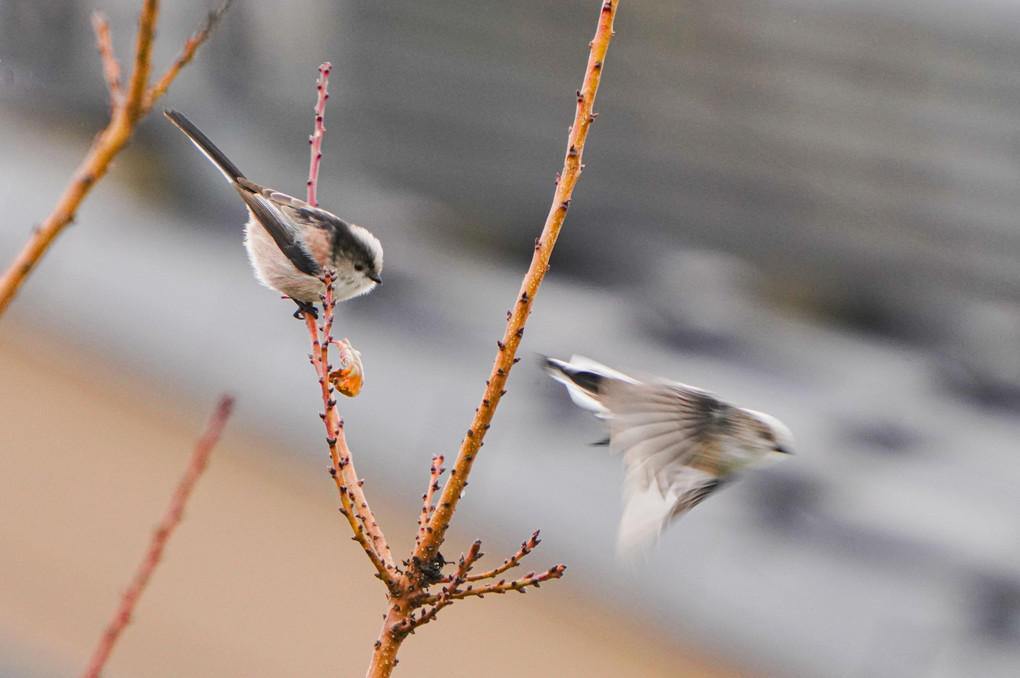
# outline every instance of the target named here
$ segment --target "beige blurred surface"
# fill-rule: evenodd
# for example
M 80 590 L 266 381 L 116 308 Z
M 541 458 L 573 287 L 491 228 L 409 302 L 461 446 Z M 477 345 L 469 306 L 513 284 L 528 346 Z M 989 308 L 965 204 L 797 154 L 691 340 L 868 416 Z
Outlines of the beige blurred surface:
M 8 649 L 4 663 L 33 669 L 33 675 L 74 675 L 82 666 L 129 580 L 213 404 L 186 403 L 117 371 L 113 366 L 5 320 L 0 331 L 0 644 Z M 228 427 L 153 580 L 109 664 L 106 676 L 363 676 L 382 617 L 383 591 L 339 520 L 332 483 L 309 464 L 295 463 L 246 436 L 236 419 Z M 719 662 L 683 651 L 649 629 L 622 626 L 617 616 L 578 595 L 580 587 L 565 580 L 531 593 L 466 601 L 447 610 L 405 643 L 396 676 L 735 676 Z M 385 507 L 374 507 L 384 526 L 399 522 Z M 536 568 L 552 564 L 540 551 L 532 556 Z

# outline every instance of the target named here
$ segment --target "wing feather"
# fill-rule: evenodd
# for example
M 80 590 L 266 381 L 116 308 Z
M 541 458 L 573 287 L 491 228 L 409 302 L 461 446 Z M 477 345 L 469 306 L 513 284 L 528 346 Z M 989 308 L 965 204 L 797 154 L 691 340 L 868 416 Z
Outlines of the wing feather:
M 312 276 L 322 275 L 321 267 L 298 238 L 291 223 L 280 210 L 277 203 L 268 199 L 261 188 L 249 181 L 240 178 L 234 185 L 238 193 L 257 220 L 265 229 L 283 252 L 299 271 Z M 252 187 L 259 190 L 253 191 Z

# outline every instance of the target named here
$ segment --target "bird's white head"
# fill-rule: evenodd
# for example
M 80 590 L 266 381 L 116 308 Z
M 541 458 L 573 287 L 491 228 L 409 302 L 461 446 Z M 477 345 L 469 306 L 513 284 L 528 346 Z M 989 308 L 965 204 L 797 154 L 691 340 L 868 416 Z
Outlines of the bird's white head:
M 771 437 L 772 451 L 783 454 L 793 454 L 793 448 L 794 444 L 793 435 L 790 429 L 778 419 L 771 415 L 761 412 L 753 410 L 744 410 L 749 414 L 763 424 L 766 428 L 768 433 L 765 437 Z

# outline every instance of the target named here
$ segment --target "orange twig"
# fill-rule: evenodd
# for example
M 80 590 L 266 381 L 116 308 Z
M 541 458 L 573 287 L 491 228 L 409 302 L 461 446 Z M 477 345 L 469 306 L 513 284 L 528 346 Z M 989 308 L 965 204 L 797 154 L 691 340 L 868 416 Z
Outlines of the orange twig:
M 233 0 L 222 0 L 221 4 L 209 12 L 203 25 L 193 34 L 189 37 L 177 58 L 155 85 L 144 95 L 143 114 L 147 114 L 153 106 L 165 93 L 182 68 L 192 60 L 199 46 L 205 42 L 212 32 L 216 25 L 231 5 Z
M 428 581 L 423 582 L 425 570 L 434 564 L 475 459 L 502 395 L 511 367 L 519 360 L 516 355 L 534 298 L 549 266 L 550 256 L 566 215 L 573 189 L 583 168 L 581 160 L 587 133 L 596 116 L 592 109 L 602 72 L 602 67 L 613 33 L 613 26 L 618 0 L 602 0 L 598 26 L 590 47 L 590 53 L 582 88 L 577 91 L 577 108 L 569 136 L 563 170 L 557 184 L 552 205 L 512 311 L 508 312 L 507 326 L 479 407 L 463 441 L 454 466 L 426 526 L 424 535 L 418 542 L 409 561 L 413 572 L 399 576 L 409 586 L 396 593 L 391 589 L 390 603 L 368 672 L 368 678 L 387 678 L 397 664 L 397 653 L 403 641 L 415 628 L 435 617 L 438 608 L 460 597 L 510 590 L 519 590 L 562 575 L 564 567 L 556 566 L 542 575 L 530 575 L 509 584 L 501 582 L 477 588 L 477 593 L 459 589 L 460 584 L 453 580 L 445 593 L 433 598 L 425 592 Z M 414 611 L 434 600 L 432 609 L 422 611 L 416 619 Z M 462 565 L 454 579 L 467 577 Z
M 375 519 L 364 494 L 346 443 L 343 420 L 339 416 L 334 388 L 328 378 L 331 370 L 328 354 L 332 339 L 331 332 L 336 302 L 333 298 L 333 286 L 335 279 L 335 272 L 329 270 L 321 277 L 326 289 L 323 301 L 323 322 L 321 327 L 310 313 L 304 314 L 312 346 L 312 352 L 309 358 L 318 376 L 324 404 L 324 411 L 321 416 L 325 424 L 331 464 L 330 472 L 336 484 L 341 500 L 341 511 L 350 525 L 355 539 L 363 548 L 376 570 L 378 576 L 390 590 L 394 589 L 396 571 L 389 546 Z
M 81 678 L 95 678 L 99 675 L 122 632 L 130 620 L 134 609 L 139 599 L 159 562 L 164 549 L 172 533 L 179 523 L 185 506 L 199 478 L 205 470 L 210 454 L 218 441 L 232 410 L 233 400 L 230 396 L 223 396 L 219 402 L 192 454 L 188 467 L 180 479 L 161 522 L 151 538 L 148 549 L 120 603 L 82 674 Z
M 220 8 L 209 15 L 205 28 L 189 40 L 181 57 L 155 87 L 147 89 L 151 65 L 151 54 L 159 10 L 159 0 L 144 0 L 139 20 L 133 69 L 126 95 L 120 83 L 120 67 L 114 56 L 105 19 L 100 15 L 93 16 L 93 21 L 107 85 L 110 90 L 112 114 L 107 127 L 99 133 L 52 211 L 33 232 L 24 246 L 0 277 L 0 317 L 4 313 L 16 294 L 57 237 L 72 222 L 81 203 L 100 179 L 106 175 L 113 160 L 126 145 L 139 121 L 165 91 L 182 66 L 189 60 L 199 45 L 208 37 L 214 23 L 231 2 L 226 0 Z
M 529 554 L 541 541 L 538 537 L 540 531 L 536 531 L 527 541 L 523 543 L 519 551 L 508 559 L 500 566 L 489 571 L 475 575 L 466 576 L 467 581 L 471 582 L 491 579 L 519 565 L 521 560 Z
M 422 497 L 423 502 L 422 511 L 419 517 L 419 529 L 416 538 L 416 545 L 419 544 L 427 532 L 427 523 L 434 509 L 432 502 L 434 495 L 440 488 L 438 482 L 440 475 L 446 470 L 442 465 L 445 458 L 441 455 L 433 457 L 432 464 L 430 471 L 430 479 L 428 488 Z
M 557 184 L 552 205 L 541 235 L 536 243 L 532 261 L 518 294 L 513 310 L 509 315 L 503 340 L 498 342 L 498 352 L 479 407 L 463 441 L 454 467 L 444 488 L 435 512 L 429 522 L 430 532 L 414 554 L 424 561 L 430 560 L 435 554 L 443 540 L 477 454 L 482 445 L 496 408 L 505 392 L 504 387 L 512 367 L 519 360 L 516 355 L 535 296 L 548 269 L 552 251 L 567 213 L 574 187 L 583 169 L 581 159 L 588 131 L 596 116 L 592 109 L 602 72 L 602 67 L 613 32 L 612 27 L 618 0 L 603 0 L 597 32 L 590 46 L 590 53 L 582 88 L 577 91 L 577 104 L 574 122 L 570 130 L 563 170 Z
M 130 80 L 126 98 L 121 107 L 115 107 L 115 119 L 117 112 L 121 112 L 132 127 L 144 115 L 143 100 L 148 84 L 149 75 L 151 70 L 151 61 L 153 42 L 159 14 L 159 0 L 144 0 L 142 9 L 139 19 L 139 26 L 136 35 L 136 44 L 134 66 Z
M 121 85 L 121 77 L 120 66 L 115 56 L 108 22 L 103 14 L 96 10 L 92 16 L 93 29 L 96 35 L 97 46 L 103 67 L 104 75 L 110 95 L 111 107 L 116 107 L 122 100 L 124 95 Z

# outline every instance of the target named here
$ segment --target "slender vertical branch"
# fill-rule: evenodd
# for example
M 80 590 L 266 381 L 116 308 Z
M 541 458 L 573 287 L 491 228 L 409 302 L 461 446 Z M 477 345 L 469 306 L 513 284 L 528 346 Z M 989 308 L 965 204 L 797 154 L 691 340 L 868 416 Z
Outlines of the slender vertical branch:
M 229 396 L 223 396 L 219 402 L 193 452 L 187 468 L 180 480 L 158 527 L 151 539 L 148 549 L 120 603 L 80 678 L 97 678 L 124 629 L 129 622 L 134 609 L 160 560 L 169 538 L 181 520 L 184 508 L 198 480 L 206 468 L 210 454 L 218 441 L 232 410 L 234 400 Z
M 124 94 L 122 89 L 120 65 L 115 56 L 108 21 L 100 12 L 94 11 L 92 17 L 92 23 L 103 68 L 104 76 L 110 96 L 111 109 L 117 107 L 123 99 Z
M 135 61 L 124 106 L 116 107 L 114 117 L 120 114 L 126 118 L 129 125 L 133 125 L 144 115 L 143 102 L 149 79 L 154 35 L 158 21 L 160 0 L 144 0 L 136 36 Z
M 419 527 L 416 539 L 416 545 L 420 543 L 427 533 L 428 521 L 434 509 L 432 502 L 434 495 L 440 488 L 438 482 L 440 476 L 446 469 L 442 466 L 444 459 L 443 454 L 433 457 L 428 488 L 422 497 L 423 504 L 421 513 L 418 520 Z
M 599 24 L 590 46 L 590 53 L 582 86 L 576 93 L 577 103 L 574 122 L 570 129 L 564 166 L 557 182 L 552 204 L 541 235 L 536 241 L 532 262 L 525 276 L 513 308 L 507 315 L 507 326 L 502 340 L 497 342 L 498 351 L 480 403 L 437 504 L 417 542 L 409 562 L 420 570 L 435 563 L 457 504 L 467 483 L 468 476 L 501 397 L 512 366 L 519 360 L 516 355 L 535 296 L 549 266 L 550 256 L 567 213 L 573 189 L 583 169 L 582 154 L 589 129 L 596 116 L 592 109 L 602 72 L 603 63 L 613 34 L 613 26 L 618 0 L 601 0 Z M 429 596 L 418 579 L 424 572 L 413 572 L 401 576 L 400 580 L 409 584 L 408 588 L 391 590 L 388 608 L 367 674 L 368 678 L 385 678 L 391 675 L 397 663 L 397 654 L 404 639 L 418 626 L 433 618 L 439 609 L 456 598 L 515 590 L 522 591 L 543 581 L 563 576 L 564 566 L 557 566 L 540 575 L 531 573 L 513 582 L 501 581 L 479 587 L 460 588 L 476 555 L 462 561 L 447 590 L 436 597 Z M 415 618 L 414 610 L 429 603 L 433 606 Z M 499 574 L 502 570 L 498 568 L 492 573 Z M 514 566 L 519 558 L 512 558 Z
M 312 346 L 312 352 L 309 358 L 318 376 L 324 405 L 322 416 L 327 433 L 327 442 L 332 465 L 330 471 L 341 498 L 341 512 L 347 520 L 354 534 L 354 538 L 363 548 L 376 570 L 379 577 L 391 591 L 395 587 L 396 572 L 390 548 L 372 512 L 361 486 L 346 441 L 343 421 L 338 413 L 335 391 L 329 379 L 331 368 L 329 361 L 329 352 L 335 303 L 333 296 L 334 271 L 327 271 L 322 278 L 326 290 L 323 300 L 323 321 L 321 326 L 317 324 L 316 318 L 309 313 L 304 314 Z
M 582 154 L 589 129 L 596 116 L 592 109 L 602 73 L 604 60 L 613 34 L 613 26 L 618 0 L 603 0 L 596 34 L 590 45 L 590 52 L 582 87 L 576 94 L 577 100 L 574 122 L 570 129 L 564 166 L 557 183 L 552 204 L 541 235 L 536 242 L 532 262 L 525 276 L 513 309 L 508 315 L 507 325 L 503 339 L 497 343 L 498 351 L 480 404 L 460 448 L 456 462 L 445 485 L 436 509 L 429 522 L 430 532 L 417 548 L 415 555 L 426 562 L 434 556 L 443 540 L 477 454 L 490 427 L 495 410 L 505 392 L 504 387 L 512 366 L 519 360 L 516 355 L 535 296 L 548 269 L 551 254 L 566 216 L 573 190 L 583 169 Z
M 319 170 L 322 157 L 322 139 L 325 131 L 324 118 L 326 103 L 329 97 L 328 90 L 328 81 L 332 66 L 330 62 L 324 62 L 319 68 L 319 77 L 317 81 L 317 99 L 315 109 L 315 122 L 313 134 L 309 138 L 311 158 L 310 163 L 309 178 L 307 182 L 307 202 L 313 206 L 318 206 L 316 194 Z

